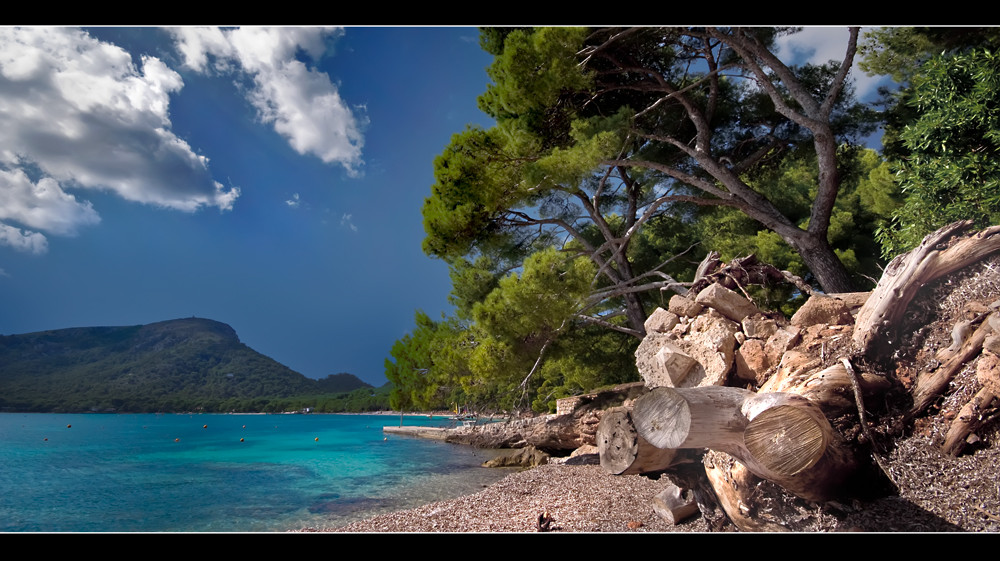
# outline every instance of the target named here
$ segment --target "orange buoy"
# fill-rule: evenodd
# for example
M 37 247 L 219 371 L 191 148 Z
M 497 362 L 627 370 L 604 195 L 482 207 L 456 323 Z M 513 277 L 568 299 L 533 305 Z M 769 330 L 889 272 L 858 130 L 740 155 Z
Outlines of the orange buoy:
M 175 438 L 175 442 L 179 442 L 179 438 Z
M 48 441 L 48 438 L 44 438 L 44 441 Z
M 244 442 L 244 438 L 242 438 L 241 437 L 240 442 Z
M 71 426 L 73 425 L 69 424 L 68 423 L 67 428 L 71 428 Z
M 207 429 L 207 424 L 206 424 L 202 426 L 204 427 L 203 428 Z
M 317 436 L 314 440 L 317 441 L 319 440 Z

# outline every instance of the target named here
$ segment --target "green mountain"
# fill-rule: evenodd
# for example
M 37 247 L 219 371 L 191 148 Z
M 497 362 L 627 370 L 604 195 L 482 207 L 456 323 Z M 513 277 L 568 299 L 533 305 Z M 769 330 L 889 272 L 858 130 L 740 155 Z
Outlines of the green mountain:
M 311 379 L 244 345 L 230 325 L 202 318 L 187 318 L 136 326 L 71 328 L 0 337 L 0 410 L 70 412 L 96 411 L 139 412 L 167 411 L 280 411 L 287 407 L 315 407 L 319 396 L 330 398 L 332 393 L 358 391 L 371 395 L 372 386 L 347 373 L 332 375 L 322 380 Z

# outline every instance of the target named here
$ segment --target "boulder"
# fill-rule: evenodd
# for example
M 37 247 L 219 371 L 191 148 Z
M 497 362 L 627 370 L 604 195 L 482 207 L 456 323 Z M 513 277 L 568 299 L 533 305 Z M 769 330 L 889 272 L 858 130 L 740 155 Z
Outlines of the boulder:
M 655 362 L 657 371 L 655 376 L 664 383 L 658 385 L 675 386 L 683 381 L 691 370 L 697 365 L 697 361 L 688 355 L 675 343 L 671 341 L 664 341 L 655 356 Z
M 548 463 L 549 455 L 542 451 L 530 446 L 513 450 L 502 453 L 496 457 L 483 463 L 482 467 L 523 467 L 527 468 L 534 467 Z
M 703 305 L 698 303 L 693 299 L 689 297 L 680 295 L 673 295 L 670 300 L 668 306 L 669 311 L 681 317 L 696 317 L 704 309 Z
M 673 327 L 677 325 L 679 321 L 679 316 L 675 313 L 663 309 L 658 307 L 649 317 L 644 324 L 645 329 L 647 333 L 654 332 L 665 333 L 670 331 Z
M 765 344 L 765 353 L 770 364 L 778 364 L 786 351 L 792 348 L 799 342 L 801 335 L 799 328 L 795 326 L 787 326 L 779 329 L 769 338 Z
M 747 299 L 733 291 L 717 283 L 713 283 L 698 293 L 695 299 L 697 303 L 713 308 L 726 317 L 739 323 L 746 317 L 760 313 L 759 309 Z
M 795 326 L 806 327 L 819 324 L 836 325 L 849 325 L 855 322 L 847 303 L 839 299 L 819 294 L 813 294 L 791 318 L 790 323 Z
M 779 328 L 778 322 L 761 314 L 756 314 L 744 318 L 741 322 L 742 330 L 746 337 L 760 339 L 765 341 L 773 335 Z

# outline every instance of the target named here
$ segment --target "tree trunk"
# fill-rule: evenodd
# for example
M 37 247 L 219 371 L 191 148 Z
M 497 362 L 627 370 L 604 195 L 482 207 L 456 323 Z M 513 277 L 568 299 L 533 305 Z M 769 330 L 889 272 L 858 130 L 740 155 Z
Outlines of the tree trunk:
M 786 532 L 790 530 L 783 525 L 760 519 L 758 515 L 759 485 L 763 480 L 752 473 L 734 457 L 723 452 L 709 452 L 705 458 L 705 471 L 720 506 L 730 520 L 739 530 L 749 532 Z
M 795 236 L 782 236 L 793 247 L 802 258 L 804 263 L 813 274 L 825 293 L 851 292 L 857 289 L 847 270 L 825 238 L 819 238 L 811 232 L 804 232 L 799 229 Z
M 818 362 L 812 362 L 802 369 L 782 367 L 760 386 L 759 392 L 785 392 L 798 394 L 819 405 L 828 418 L 834 418 L 848 410 L 856 407 L 851 376 L 843 364 L 838 363 L 821 370 L 808 367 Z M 865 394 L 871 395 L 886 391 L 892 383 L 882 375 L 864 373 L 859 376 L 860 387 Z M 804 354 L 796 350 L 785 352 L 786 357 L 795 354 Z

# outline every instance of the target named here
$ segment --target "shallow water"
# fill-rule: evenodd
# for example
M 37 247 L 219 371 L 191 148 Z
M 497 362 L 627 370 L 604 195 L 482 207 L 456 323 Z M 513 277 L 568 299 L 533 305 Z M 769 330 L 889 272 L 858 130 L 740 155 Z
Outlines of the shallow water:
M 4 413 L 0 417 L 0 532 L 259 532 L 339 526 L 361 518 L 474 492 L 504 477 L 509 471 L 477 467 L 493 453 L 437 441 L 383 434 L 382 425 L 399 426 L 398 415 L 81 415 Z M 447 420 L 406 416 L 405 425 L 444 426 Z

